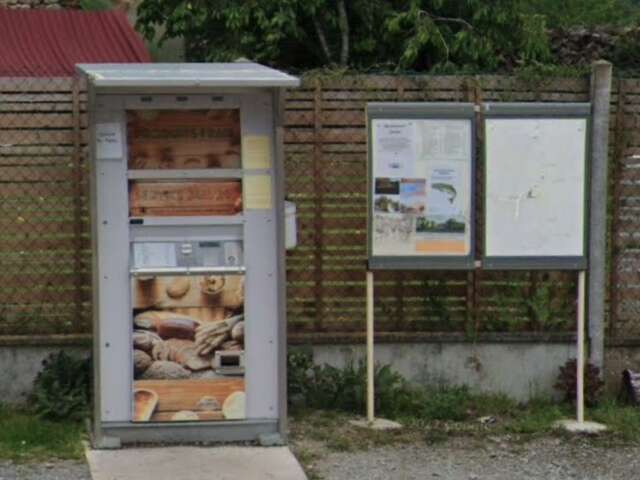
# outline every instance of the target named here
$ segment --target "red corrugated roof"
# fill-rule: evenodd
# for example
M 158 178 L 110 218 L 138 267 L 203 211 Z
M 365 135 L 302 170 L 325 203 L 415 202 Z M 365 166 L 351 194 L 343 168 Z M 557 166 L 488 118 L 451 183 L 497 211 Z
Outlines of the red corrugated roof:
M 66 10 L 17 10 L 0 8 L 0 76 L 25 77 L 63 77 L 73 75 L 76 63 L 131 63 L 152 61 L 142 40 L 129 23 L 125 14 L 119 11 L 89 12 Z

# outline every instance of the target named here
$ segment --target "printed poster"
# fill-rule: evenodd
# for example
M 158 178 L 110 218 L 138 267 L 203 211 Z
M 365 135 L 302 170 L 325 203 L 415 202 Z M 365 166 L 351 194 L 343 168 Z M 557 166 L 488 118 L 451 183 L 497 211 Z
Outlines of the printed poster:
M 373 185 L 372 254 L 390 256 L 468 255 L 470 251 L 470 203 L 471 123 L 467 120 L 426 120 L 378 120 L 374 122 L 373 170 L 374 180 Z M 401 157 L 400 152 L 410 161 L 404 162 L 396 161 Z
M 373 144 L 374 152 L 373 156 L 375 165 L 376 177 L 409 177 L 413 175 L 416 158 L 416 143 L 415 120 L 390 120 L 375 120 L 372 126 L 374 138 Z
M 244 315 L 244 275 L 188 276 L 140 276 L 132 279 L 133 373 L 133 422 L 158 422 L 236 420 L 245 418 L 244 347 L 245 320 Z

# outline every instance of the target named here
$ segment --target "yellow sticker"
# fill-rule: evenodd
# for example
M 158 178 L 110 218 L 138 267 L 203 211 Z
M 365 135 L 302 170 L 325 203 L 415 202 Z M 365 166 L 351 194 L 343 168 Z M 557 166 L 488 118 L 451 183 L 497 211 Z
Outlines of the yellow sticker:
M 267 169 L 271 168 L 271 144 L 269 136 L 253 135 L 246 135 L 242 137 L 242 161 L 244 169 Z
M 243 181 L 244 203 L 244 209 L 272 209 L 272 196 L 271 177 L 268 175 L 245 175 Z

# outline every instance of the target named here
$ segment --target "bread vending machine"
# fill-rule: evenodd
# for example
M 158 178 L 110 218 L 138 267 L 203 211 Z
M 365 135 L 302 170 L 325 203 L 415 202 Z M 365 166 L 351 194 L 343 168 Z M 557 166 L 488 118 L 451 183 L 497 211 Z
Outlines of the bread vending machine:
M 281 147 L 280 89 L 299 85 L 298 79 L 252 62 L 221 64 L 79 64 L 77 70 L 87 78 L 91 168 L 91 210 L 93 243 L 94 355 L 94 446 L 107 448 L 135 442 L 191 442 L 283 439 L 286 419 L 286 340 L 283 173 Z

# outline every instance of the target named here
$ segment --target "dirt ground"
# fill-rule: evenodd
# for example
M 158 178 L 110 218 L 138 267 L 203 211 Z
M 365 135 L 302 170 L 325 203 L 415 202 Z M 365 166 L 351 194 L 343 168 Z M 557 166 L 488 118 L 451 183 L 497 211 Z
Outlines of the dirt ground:
M 359 451 L 331 452 L 315 461 L 307 471 L 310 479 L 344 480 L 423 479 L 479 480 L 562 480 L 569 479 L 592 480 L 628 480 L 640 478 L 640 447 L 630 447 L 595 445 L 590 441 L 570 440 L 558 438 L 540 438 L 524 443 L 503 437 L 492 437 L 481 442 L 470 438 L 458 438 L 434 445 L 417 444 L 388 446 Z
M 0 461 L 0 480 L 90 480 L 91 476 L 86 462 L 78 461 L 53 461 L 41 462 L 21 463 L 17 464 L 10 461 Z
M 410 480 L 417 479 L 484 480 L 625 480 L 640 479 L 640 439 L 623 439 L 614 432 L 597 436 L 574 436 L 559 430 L 548 430 L 531 433 L 507 433 L 497 422 L 486 425 L 476 422 L 411 425 L 395 432 L 378 432 L 351 426 L 349 416 L 318 413 L 314 413 L 291 421 L 290 446 L 305 470 L 310 480 Z

